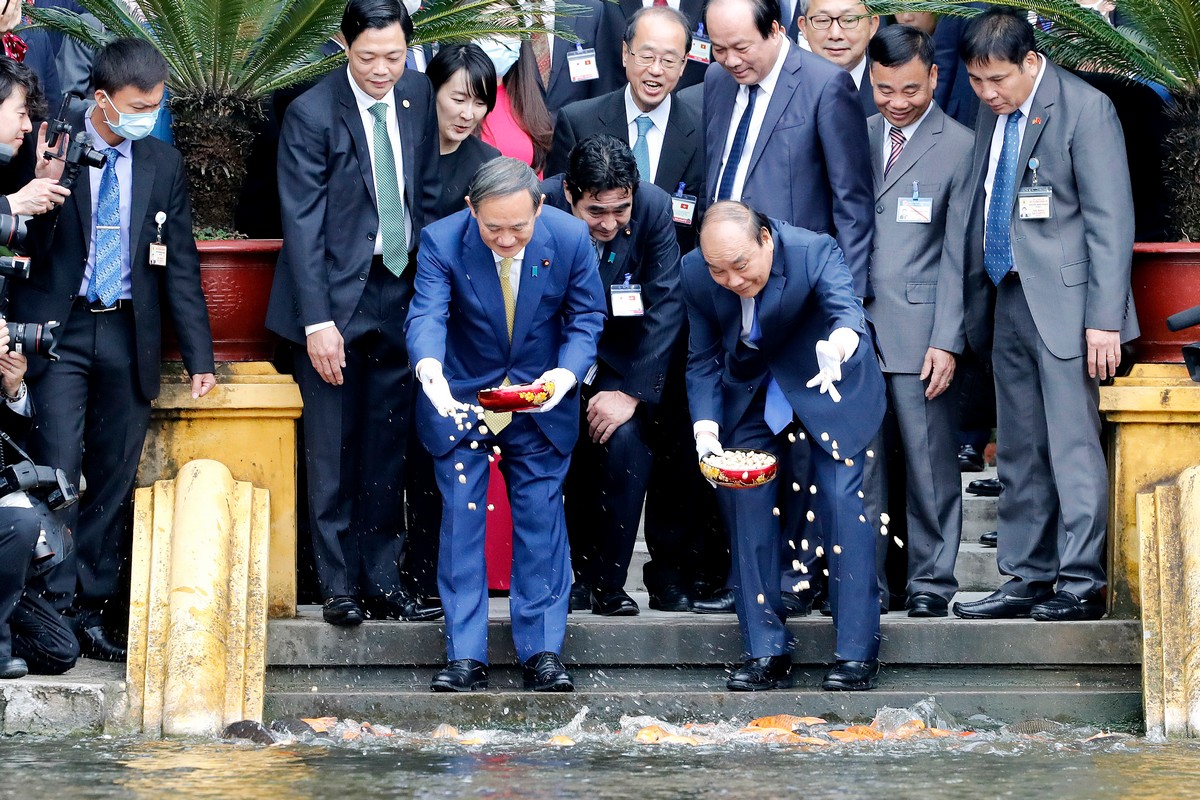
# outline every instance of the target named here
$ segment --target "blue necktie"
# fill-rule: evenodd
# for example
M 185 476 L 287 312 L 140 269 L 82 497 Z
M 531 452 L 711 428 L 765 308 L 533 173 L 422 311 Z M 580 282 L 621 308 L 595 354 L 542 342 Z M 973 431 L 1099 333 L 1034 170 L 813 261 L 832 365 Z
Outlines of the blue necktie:
M 98 301 L 105 307 L 113 306 L 120 294 L 122 285 L 121 275 L 122 267 L 120 216 L 120 190 L 116 172 L 116 162 L 120 154 L 115 148 L 107 148 L 103 151 L 107 158 L 99 186 L 95 236 L 95 258 L 87 292 L 87 299 L 92 302 Z
M 759 86 L 755 84 L 748 87 L 748 103 L 739 121 L 725 166 L 722 171 L 716 199 L 722 200 L 731 199 L 734 184 L 738 168 L 748 136 L 748 131 L 754 108 L 756 96 Z
M 647 115 L 640 115 L 635 120 L 638 133 L 633 149 L 633 153 L 638 170 L 640 179 L 647 182 L 652 182 L 649 151 L 648 146 L 647 133 L 653 126 L 653 122 Z
M 780 434 L 791 422 L 793 417 L 793 410 L 777 381 L 772 375 L 767 387 L 764 411 L 764 420 L 774 435 Z M 749 338 L 750 342 L 756 344 L 762 339 L 762 332 L 758 317 L 759 305 L 757 296 L 754 301 L 754 307 L 751 330 Z
M 989 203 L 984 242 L 984 264 L 986 273 L 997 286 L 1013 266 L 1013 256 L 1011 244 L 1011 219 L 1017 179 L 1020 141 L 1018 125 L 1023 113 L 1018 109 L 1011 114 L 1006 123 L 1002 149 L 994 179 Z

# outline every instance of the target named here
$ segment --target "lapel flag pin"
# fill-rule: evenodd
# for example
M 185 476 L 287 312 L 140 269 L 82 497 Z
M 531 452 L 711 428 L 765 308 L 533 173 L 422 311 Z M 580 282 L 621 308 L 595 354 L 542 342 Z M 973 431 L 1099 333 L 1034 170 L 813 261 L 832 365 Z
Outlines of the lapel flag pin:
M 410 107 L 410 103 L 408 99 L 404 99 L 402 102 L 402 106 L 406 109 Z
M 1036 117 L 1032 120 L 1032 124 L 1037 125 L 1041 125 L 1042 121 L 1040 117 Z

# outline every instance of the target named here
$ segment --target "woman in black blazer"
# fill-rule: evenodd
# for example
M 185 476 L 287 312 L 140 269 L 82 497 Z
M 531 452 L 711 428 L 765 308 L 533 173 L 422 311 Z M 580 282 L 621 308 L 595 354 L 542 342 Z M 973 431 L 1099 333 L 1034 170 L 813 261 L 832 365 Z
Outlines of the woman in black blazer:
M 446 45 L 430 60 L 426 72 L 435 92 L 440 144 L 439 174 L 442 180 L 442 193 L 438 209 L 438 218 L 463 210 L 468 185 L 480 165 L 501 155 L 497 149 L 482 141 L 477 134 L 483 119 L 495 108 L 497 92 L 496 72 L 491 60 L 479 46 L 470 43 Z

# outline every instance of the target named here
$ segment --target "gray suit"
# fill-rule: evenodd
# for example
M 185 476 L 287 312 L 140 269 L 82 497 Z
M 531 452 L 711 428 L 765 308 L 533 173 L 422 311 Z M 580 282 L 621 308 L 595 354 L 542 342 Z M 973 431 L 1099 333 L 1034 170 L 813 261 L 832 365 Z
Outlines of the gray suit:
M 1097 381 L 1087 375 L 1085 328 L 1120 332 L 1126 341 L 1139 333 L 1130 290 L 1131 251 L 1134 238 L 1134 214 L 1122 130 L 1110 101 L 1101 93 L 1046 60 L 1046 72 L 1033 98 L 1018 158 L 1018 187 L 1031 186 L 1030 157 L 1039 158 L 1038 183 L 1053 187 L 1053 219 L 1020 220 L 1015 201 L 1010 232 L 1017 276 L 1008 275 L 994 291 L 983 267 L 984 183 L 997 116 L 984 106 L 978 118 L 972 180 L 975 191 L 967 232 L 967 337 L 973 349 L 986 354 L 995 329 L 992 355 L 997 392 L 999 477 L 1005 488 L 999 502 L 999 569 L 1011 579 L 1001 591 L 1026 598 L 1054 588 L 1087 598 L 1105 589 L 1104 551 L 1107 522 L 1107 472 L 1100 440 Z M 994 315 L 988 308 L 994 293 Z
M 961 490 L 957 457 L 956 392 L 950 390 L 928 401 L 920 374 L 926 352 L 930 346 L 960 355 L 965 343 L 963 323 L 963 260 L 964 212 L 971 200 L 970 168 L 973 143 L 971 132 L 947 116 L 935 102 L 885 178 L 883 156 L 891 125 L 879 113 L 868 120 L 875 203 L 875 231 L 870 270 L 875 296 L 866 307 L 874 323 L 892 410 L 897 420 L 907 469 L 908 595 L 928 591 L 950 600 L 958 588 L 954 570 L 961 532 Z M 934 201 L 930 223 L 897 223 L 898 200 L 911 197 L 915 181 L 920 195 Z

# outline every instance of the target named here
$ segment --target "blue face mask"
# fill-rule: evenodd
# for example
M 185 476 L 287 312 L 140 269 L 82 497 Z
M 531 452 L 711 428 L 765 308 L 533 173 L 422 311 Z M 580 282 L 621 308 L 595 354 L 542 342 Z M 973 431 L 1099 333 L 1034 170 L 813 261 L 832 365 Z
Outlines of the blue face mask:
M 124 113 L 118 110 L 118 120 L 114 123 L 102 109 L 105 120 L 111 130 L 117 135 L 123 138 L 133 140 L 140 140 L 149 135 L 156 125 L 161 107 L 150 112 L 138 113 Z M 117 108 L 105 91 L 105 96 L 114 109 Z

